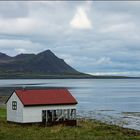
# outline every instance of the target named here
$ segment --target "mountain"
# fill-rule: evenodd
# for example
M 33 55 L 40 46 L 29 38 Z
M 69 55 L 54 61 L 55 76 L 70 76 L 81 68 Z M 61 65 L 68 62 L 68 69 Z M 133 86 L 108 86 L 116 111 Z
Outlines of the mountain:
M 3 62 L 5 62 L 11 59 L 11 57 L 3 53 L 0 53 L 0 60 L 1 64 Z
M 83 78 L 90 77 L 90 75 L 79 72 L 67 64 L 64 60 L 57 57 L 52 51 L 48 50 L 35 54 L 20 54 L 14 57 L 11 57 L 3 53 L 0 53 L 0 78 Z

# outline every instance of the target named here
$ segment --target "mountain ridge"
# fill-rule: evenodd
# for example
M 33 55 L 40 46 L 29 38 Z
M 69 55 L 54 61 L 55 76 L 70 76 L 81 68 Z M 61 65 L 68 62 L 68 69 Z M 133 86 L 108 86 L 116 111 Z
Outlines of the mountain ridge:
M 89 75 L 87 74 L 82 73 L 78 71 L 69 65 L 62 59 L 58 57 L 50 50 L 47 50 L 43 51 L 36 54 L 30 53 L 32 54 L 26 54 L 22 53 L 12 57 L 7 55 L 8 54 L 0 53 L 0 78 L 8 78 L 6 77 L 12 78 L 16 77 L 21 78 L 36 78 L 34 77 L 41 78 L 45 78 L 49 77 L 49 78 L 53 77 L 53 79 L 56 75 L 57 79 L 59 77 L 66 77 L 68 76 L 69 78 L 74 77 L 89 77 Z
M 8 56 L 7 54 L 3 53 L 0 52 L 0 79 L 88 79 L 112 79 L 133 78 L 135 77 L 117 76 L 97 76 L 84 73 L 78 71 L 69 65 L 62 59 L 58 57 L 50 50 L 46 50 L 36 54 L 30 53 L 25 53 L 18 54 L 15 56 Z

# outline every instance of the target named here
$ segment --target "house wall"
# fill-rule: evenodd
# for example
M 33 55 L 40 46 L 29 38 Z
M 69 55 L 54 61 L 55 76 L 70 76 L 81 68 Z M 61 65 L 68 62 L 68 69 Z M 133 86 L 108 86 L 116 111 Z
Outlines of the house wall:
M 7 104 L 7 121 L 18 122 L 23 122 L 23 105 L 18 97 L 14 92 L 8 101 Z M 13 110 L 12 107 L 12 101 L 17 101 L 17 110 Z
M 31 123 L 38 122 L 42 122 L 42 110 L 49 110 L 64 109 L 76 109 L 76 105 L 52 105 L 50 106 L 36 106 L 24 107 L 23 110 L 23 123 Z

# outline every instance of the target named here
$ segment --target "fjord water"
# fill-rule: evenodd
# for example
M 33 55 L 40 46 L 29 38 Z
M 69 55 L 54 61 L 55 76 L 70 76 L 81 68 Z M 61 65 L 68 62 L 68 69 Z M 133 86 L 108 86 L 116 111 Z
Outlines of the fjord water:
M 124 127 L 134 128 L 135 129 L 139 129 L 140 131 L 140 79 L 19 79 L 17 80 L 0 80 L 0 87 L 20 87 L 24 86 L 28 87 L 55 87 L 62 88 L 60 87 L 68 88 L 69 90 L 78 101 L 77 111 L 78 115 L 78 117 L 91 118 L 101 120 L 108 123 L 120 125 Z

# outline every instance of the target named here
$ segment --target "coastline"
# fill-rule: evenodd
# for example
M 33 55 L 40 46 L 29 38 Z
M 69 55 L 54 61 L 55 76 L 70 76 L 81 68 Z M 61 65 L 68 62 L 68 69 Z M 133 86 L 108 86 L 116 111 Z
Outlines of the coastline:
M 115 120 L 118 118 L 114 118 L 110 116 L 105 116 L 100 112 L 109 111 L 113 111 L 111 110 L 99 110 L 100 113 L 99 114 L 94 111 L 89 113 L 85 116 L 86 115 L 81 115 L 79 111 L 77 112 L 77 116 L 78 120 L 91 121 L 105 124 L 107 126 L 114 126 L 119 127 L 123 129 L 138 131 L 140 132 L 140 130 L 137 128 L 129 127 L 124 123 L 126 123 L 123 119 L 121 120 L 122 119 Z M 2 108 L 2 110 L 5 110 L 3 111 L 6 112 L 6 104 L 5 103 L 9 96 L 0 96 L 0 112 Z M 137 115 L 139 115 L 140 113 L 138 112 L 123 112 L 121 113 L 126 114 L 130 115 L 129 114 L 133 115 L 133 113 Z M 96 115 L 97 116 L 92 117 L 91 115 L 92 112 L 94 115 L 96 114 Z M 6 113 L 5 114 L 5 118 L 6 117 Z M 98 118 L 102 118 L 103 119 L 100 119 Z M 98 115 L 99 115 L 101 116 L 99 117 Z M 87 116 L 88 115 L 90 116 Z
M 113 90 L 115 86 L 115 90 L 112 91 L 112 88 L 110 93 L 107 92 L 111 82 L 113 81 L 108 79 L 109 83 L 108 83 L 106 79 L 101 82 L 101 80 L 91 80 L 78 81 L 80 80 L 55 80 L 39 80 L 41 81 L 36 80 L 33 83 L 32 79 L 28 80 L 24 80 L 22 79 L 20 80 L 4 80 L 6 81 L 1 80 L 0 95 L 0 101 L 2 98 L 2 103 L 4 107 L 4 101 L 15 89 L 20 89 L 26 87 L 26 89 L 39 89 L 58 88 L 68 88 L 68 89 L 73 91 L 74 94 L 78 92 L 79 94 L 76 95 L 76 97 L 84 99 L 83 96 L 88 96 L 91 98 L 87 98 L 86 101 L 93 101 L 89 99 L 91 99 L 95 100 L 98 96 L 94 90 L 96 88 L 103 88 L 104 90 L 101 89 L 97 90 L 97 93 L 103 91 L 103 94 L 100 95 L 99 102 L 99 104 L 102 99 L 102 95 L 105 99 L 109 99 L 104 96 L 104 94 L 109 96 L 109 97 L 114 95 L 115 99 L 116 99 L 120 96 L 115 94 L 116 88 L 116 84 L 113 84 Z M 86 102 L 81 102 L 84 100 L 79 100 L 80 103 L 78 107 L 78 115 L 82 115 L 79 113 L 83 112 L 82 116 L 86 118 L 86 117 L 90 119 L 94 119 L 110 124 L 115 124 L 125 127 L 125 126 L 133 129 L 137 129 L 140 130 L 139 126 L 140 122 L 138 117 L 136 117 L 140 114 L 134 112 L 138 111 L 140 110 L 135 108 L 129 109 L 121 109 L 120 112 L 117 110 L 113 108 L 110 109 L 109 107 L 103 108 L 100 106 L 96 106 L 96 100 L 93 107 L 93 108 L 87 111 L 83 108 L 82 110 L 81 107 L 82 106 L 86 108 L 87 107 L 85 103 L 88 103 Z M 125 82 L 125 80 L 115 80 L 115 83 L 118 83 L 120 86 L 120 83 Z M 107 83 L 105 89 L 104 86 L 99 84 L 102 83 Z M 138 83 L 137 80 L 134 82 L 132 82 L 134 80 L 128 80 L 133 83 Z M 82 83 L 81 85 L 77 85 L 77 83 Z M 94 92 L 93 97 L 92 95 L 92 91 L 94 91 Z M 126 90 L 126 87 L 124 91 L 128 91 L 128 88 Z M 135 94 L 133 94 L 132 97 L 135 97 Z M 91 90 L 90 84 L 93 88 Z M 134 91 L 133 87 L 132 90 L 129 91 Z M 83 87 L 86 85 L 88 87 Z M 106 102 L 105 104 L 103 103 L 106 107 Z M 127 95 L 131 95 L 131 93 Z M 120 89 L 122 90 L 121 86 Z M 97 85 L 95 84 L 98 83 Z M 101 104 L 102 105 L 102 101 Z
M 73 73 L 65 74 L 66 73 L 58 74 L 53 74 L 41 73 L 27 72 L 23 73 L 21 72 L 17 72 L 13 73 L 11 72 L 1 73 L 0 71 L 0 78 L 1 80 L 6 79 L 140 79 L 140 77 L 132 76 L 115 75 L 93 75 L 85 73 L 80 73 L 82 72 L 77 73 Z
M 75 140 L 73 139 L 80 140 L 87 140 L 85 139 L 92 140 L 112 140 L 110 139 L 117 140 L 129 140 L 140 139 L 140 131 L 126 128 L 124 128 L 114 125 L 109 125 L 105 123 L 96 120 L 90 119 L 78 119 L 78 123 L 77 126 L 73 127 L 61 125 L 58 125 L 50 127 L 44 127 L 37 125 L 29 125 L 31 126 L 26 125 L 26 126 L 15 124 L 10 124 L 6 122 L 6 109 L 4 108 L 0 108 L 0 124 L 1 128 L 0 135 L 0 139 L 5 140 L 10 140 L 11 138 L 15 140 L 19 140 L 17 139 L 23 140 L 27 139 L 34 140 L 38 140 L 40 139 L 45 140 L 46 138 L 56 140 L 60 139 L 64 139 Z

